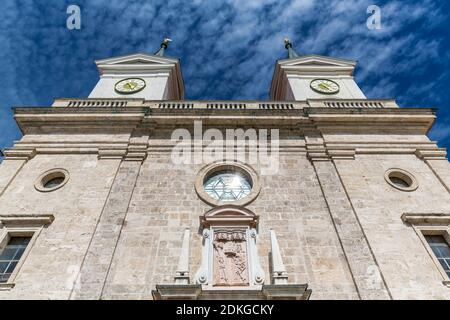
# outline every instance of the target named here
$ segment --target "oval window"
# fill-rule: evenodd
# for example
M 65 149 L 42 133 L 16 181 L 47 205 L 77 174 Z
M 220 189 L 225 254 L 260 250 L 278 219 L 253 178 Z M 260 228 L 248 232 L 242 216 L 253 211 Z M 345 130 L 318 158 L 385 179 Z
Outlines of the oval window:
M 45 192 L 53 191 L 58 189 L 65 185 L 69 179 L 69 175 L 67 171 L 63 169 L 53 169 L 46 172 L 39 176 L 35 183 L 35 187 L 38 191 Z
M 417 189 L 418 188 L 418 184 L 416 180 L 412 174 L 404 170 L 400 169 L 390 169 L 386 171 L 385 176 L 385 180 L 393 187 L 400 190 L 405 191 L 413 191 Z
M 44 188 L 53 188 L 58 186 L 64 182 L 65 178 L 66 177 L 56 177 L 51 179 L 44 184 Z

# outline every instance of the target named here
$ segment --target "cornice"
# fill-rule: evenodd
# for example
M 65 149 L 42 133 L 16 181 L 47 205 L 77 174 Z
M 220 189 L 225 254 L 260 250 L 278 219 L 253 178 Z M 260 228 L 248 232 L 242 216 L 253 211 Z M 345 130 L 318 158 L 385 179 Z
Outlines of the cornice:
M 138 61 L 142 61 L 144 63 L 154 63 L 161 64 L 174 63 L 179 62 L 179 59 L 164 56 L 164 57 L 159 56 L 146 53 L 135 53 L 131 54 L 125 55 L 96 60 L 94 61 L 98 65 L 110 65 L 115 64 L 130 63 Z
M 417 149 L 415 152 L 418 158 L 425 160 L 447 160 L 447 152 L 445 148 L 435 148 L 431 149 Z
M 414 225 L 417 224 L 433 224 L 446 225 L 450 225 L 450 213 L 405 213 L 401 215 L 402 221 L 410 223 Z
M 32 225 L 44 226 L 49 224 L 53 222 L 54 218 L 53 214 L 35 214 L 31 215 L 21 214 L 9 214 L 7 215 L 0 215 L 0 225 L 9 226 L 18 224 L 22 226 L 27 225 L 27 226 Z
M 12 160 L 23 160 L 27 161 L 33 158 L 36 154 L 36 149 L 31 147 L 31 148 L 22 149 L 18 148 L 8 148 L 3 150 L 2 152 L 5 158 L 5 159 Z
M 415 108 L 379 108 L 373 109 L 351 108 L 304 108 L 304 113 L 317 127 L 322 132 L 341 132 L 372 133 L 376 132 L 389 133 L 406 133 L 427 134 L 431 128 L 436 118 L 435 109 Z
M 23 133 L 44 134 L 130 134 L 140 128 L 147 133 L 159 129 L 168 130 L 179 127 L 191 128 L 194 121 L 201 120 L 205 129 L 212 126 L 219 128 L 254 128 L 298 130 L 299 134 L 308 136 L 312 133 L 318 135 L 336 135 L 348 133 L 367 134 L 377 133 L 384 134 L 426 134 L 436 118 L 435 109 L 413 108 L 398 108 L 394 100 L 341 100 L 277 101 L 146 101 L 142 99 L 57 99 L 53 107 L 22 107 L 14 108 L 14 116 Z M 358 154 L 415 154 L 422 159 L 445 159 L 446 153 L 445 149 L 439 149 L 434 142 L 420 141 L 363 141 L 327 141 L 328 137 L 317 144 L 307 143 L 307 155 L 311 160 L 353 159 Z M 14 148 L 4 150 L 7 159 L 30 159 L 37 153 L 97 153 L 101 159 L 144 159 L 149 151 L 166 152 L 170 146 L 135 146 L 127 141 L 114 141 L 110 143 L 91 141 L 54 142 L 41 142 L 19 141 Z M 306 152 L 303 147 L 280 144 L 280 152 Z M 113 103 L 120 103 L 116 106 L 109 106 Z
M 314 54 L 310 54 L 308 55 L 302 55 L 296 58 L 290 58 L 277 60 L 277 64 L 284 65 L 295 65 L 308 63 L 315 62 L 320 62 L 326 65 L 343 66 L 350 66 L 355 67 L 358 61 L 350 59 L 338 58 L 326 56 Z
M 410 108 L 406 109 L 394 108 L 336 108 L 306 107 L 299 109 L 242 109 L 232 108 L 196 109 L 192 108 L 186 103 L 186 108 L 175 108 L 128 107 L 122 108 L 100 107 L 68 107 L 62 108 L 28 107 L 14 108 L 15 118 L 21 128 L 26 124 L 31 125 L 35 123 L 43 124 L 56 123 L 83 125 L 111 126 L 111 124 L 117 125 L 121 123 L 134 124 L 147 121 L 158 122 L 170 121 L 176 123 L 185 119 L 216 119 L 222 121 L 242 121 L 248 120 L 259 123 L 265 120 L 273 121 L 282 120 L 277 125 L 307 120 L 312 121 L 316 126 L 326 129 L 349 127 L 357 126 L 366 129 L 373 127 L 385 127 L 394 131 L 406 128 L 410 130 L 414 128 L 419 129 L 419 133 L 427 132 L 436 118 L 435 109 L 418 109 Z

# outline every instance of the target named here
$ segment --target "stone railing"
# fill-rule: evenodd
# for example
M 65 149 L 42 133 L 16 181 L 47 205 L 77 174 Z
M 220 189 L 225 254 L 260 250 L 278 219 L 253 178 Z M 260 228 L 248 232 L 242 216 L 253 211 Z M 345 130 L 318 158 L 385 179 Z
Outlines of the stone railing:
M 144 105 L 151 108 L 166 109 L 201 109 L 224 110 L 243 110 L 266 109 L 273 110 L 277 109 L 282 110 L 297 109 L 301 109 L 308 106 L 305 102 L 266 102 L 244 101 L 178 101 L 180 102 L 173 101 L 167 102 L 161 102 L 156 104 L 153 102 L 149 102 Z
M 141 99 L 91 99 L 56 99 L 52 105 L 54 107 L 113 107 L 141 106 L 142 106 L 145 100 Z
M 74 107 L 78 108 L 87 107 L 144 107 L 154 109 L 199 109 L 222 110 L 289 110 L 302 109 L 306 107 L 335 108 L 333 109 L 344 108 L 399 108 L 394 100 L 319 100 L 297 101 L 190 101 L 186 100 L 180 101 L 147 101 L 143 99 L 56 99 L 52 106 L 55 107 Z
M 312 107 L 316 107 L 339 108 L 398 108 L 398 106 L 394 100 L 371 100 L 367 99 L 361 100 L 360 99 L 356 100 L 341 100 L 335 99 L 337 100 L 308 100 L 308 104 Z

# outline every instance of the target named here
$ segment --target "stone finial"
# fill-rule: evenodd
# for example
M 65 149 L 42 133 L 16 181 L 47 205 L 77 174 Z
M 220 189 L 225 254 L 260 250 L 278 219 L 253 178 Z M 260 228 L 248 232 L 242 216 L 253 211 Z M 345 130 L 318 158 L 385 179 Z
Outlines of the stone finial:
M 165 50 L 166 49 L 168 48 L 168 45 L 172 40 L 168 38 L 164 38 L 161 44 L 160 48 L 155 54 L 155 55 L 160 56 L 164 56 Z
M 282 259 L 280 251 L 275 232 L 272 228 L 270 231 L 271 246 L 272 278 L 272 283 L 277 285 L 278 284 L 287 284 L 288 278 L 286 270 L 284 265 Z
M 174 276 L 175 282 L 175 284 L 189 284 L 189 257 L 190 231 L 187 227 L 184 232 L 182 244 L 181 254 L 180 255 L 175 278 Z

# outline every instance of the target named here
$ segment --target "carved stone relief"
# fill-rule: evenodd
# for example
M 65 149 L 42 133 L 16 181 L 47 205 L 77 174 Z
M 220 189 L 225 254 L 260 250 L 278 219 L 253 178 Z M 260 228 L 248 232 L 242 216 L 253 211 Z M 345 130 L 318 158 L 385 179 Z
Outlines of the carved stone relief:
M 196 283 L 208 286 L 222 287 L 245 286 L 256 286 L 264 284 L 264 272 L 260 265 L 256 246 L 257 234 L 256 228 L 258 219 L 251 211 L 231 205 L 213 208 L 201 217 L 201 225 L 203 229 L 202 254 L 202 262 L 200 267 L 196 274 L 195 279 Z
M 216 230 L 214 234 L 213 249 L 214 249 L 213 272 L 214 286 L 242 286 L 249 285 L 248 276 L 248 261 L 246 235 L 246 230 L 228 229 Z

